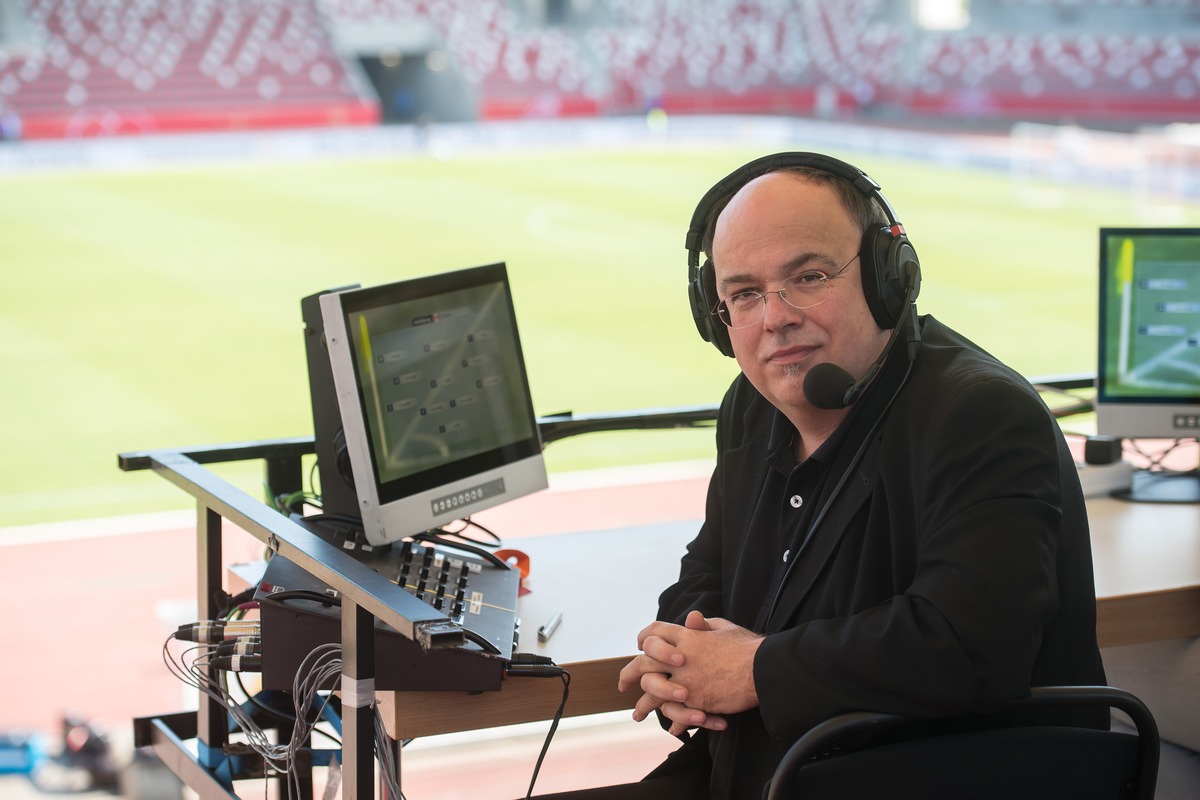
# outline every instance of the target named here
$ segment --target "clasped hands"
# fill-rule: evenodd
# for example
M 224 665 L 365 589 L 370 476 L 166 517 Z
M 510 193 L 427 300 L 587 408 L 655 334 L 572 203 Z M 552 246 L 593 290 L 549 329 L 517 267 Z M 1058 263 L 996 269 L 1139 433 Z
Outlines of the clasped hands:
M 691 611 L 682 625 L 658 621 L 642 629 L 637 640 L 641 653 L 621 670 L 617 689 L 623 692 L 639 687 L 644 693 L 634 706 L 633 718 L 640 723 L 658 709 L 671 723 L 669 732 L 677 737 L 693 726 L 722 731 L 727 725 L 725 716 L 757 707 L 758 699 L 753 680 L 753 659 L 763 637 L 724 619 L 704 617 L 699 611 Z

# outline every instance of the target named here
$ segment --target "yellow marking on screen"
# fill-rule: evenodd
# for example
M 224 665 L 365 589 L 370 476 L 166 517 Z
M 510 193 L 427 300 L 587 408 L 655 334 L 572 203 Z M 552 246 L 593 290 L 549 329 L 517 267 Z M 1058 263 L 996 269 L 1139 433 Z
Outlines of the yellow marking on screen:
M 388 439 L 386 422 L 375 371 L 369 329 L 366 314 L 360 314 L 358 320 L 360 339 L 360 346 L 369 378 L 369 385 L 375 408 L 379 431 L 378 445 L 381 453 L 387 453 Z
M 1122 241 L 1118 256 L 1116 276 L 1122 291 L 1132 283 L 1134 270 L 1134 243 L 1132 239 L 1127 238 Z
M 373 373 L 373 362 L 368 325 L 365 315 L 360 315 L 358 319 L 359 324 L 361 345 L 368 368 Z
M 1116 274 L 1118 284 L 1117 289 L 1121 300 L 1119 323 L 1119 333 L 1117 358 L 1118 380 L 1124 383 L 1129 371 L 1130 349 L 1130 336 L 1132 321 L 1132 293 L 1134 266 L 1134 242 L 1130 237 L 1122 241 L 1118 255 Z

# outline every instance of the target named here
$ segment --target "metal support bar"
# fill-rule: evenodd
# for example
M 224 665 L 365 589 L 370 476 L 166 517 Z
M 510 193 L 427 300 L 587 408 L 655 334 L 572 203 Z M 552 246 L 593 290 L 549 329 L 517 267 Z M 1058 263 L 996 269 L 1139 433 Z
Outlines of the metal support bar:
M 150 747 L 154 753 L 171 771 L 203 800 L 239 800 L 232 787 L 219 780 L 209 768 L 201 764 L 188 750 L 183 741 L 196 735 L 196 714 L 190 713 L 135 720 L 135 744 L 140 747 Z
M 283 556 L 346 597 L 351 597 L 368 611 L 425 648 L 462 646 L 466 640 L 462 630 L 445 615 L 339 549 L 225 481 L 178 451 L 159 451 L 150 456 L 153 470 L 197 498 L 203 508 L 227 520 L 265 543 L 271 551 Z
M 311 436 L 190 447 L 172 448 L 173 452 L 179 453 L 200 464 L 224 463 L 259 459 L 298 458 L 315 453 L 314 441 Z M 152 469 L 151 456 L 161 451 L 137 451 L 118 454 L 118 467 L 123 471 L 138 471 Z
M 346 800 L 372 797 L 374 782 L 374 702 L 375 698 L 374 651 L 375 620 L 373 616 L 356 604 L 343 600 L 341 621 L 342 633 L 342 696 L 343 750 L 346 755 L 343 767 L 343 795 Z
M 196 529 L 197 565 L 197 607 L 199 620 L 214 620 L 218 610 L 218 600 L 222 592 L 222 521 L 220 516 L 202 504 L 198 504 Z M 199 747 L 198 758 L 206 767 L 215 768 L 220 761 L 223 747 L 228 743 L 228 729 L 227 712 L 218 700 L 201 692 L 199 699 L 197 722 Z M 199 667 L 204 679 L 211 685 L 217 684 L 217 670 L 209 665 Z

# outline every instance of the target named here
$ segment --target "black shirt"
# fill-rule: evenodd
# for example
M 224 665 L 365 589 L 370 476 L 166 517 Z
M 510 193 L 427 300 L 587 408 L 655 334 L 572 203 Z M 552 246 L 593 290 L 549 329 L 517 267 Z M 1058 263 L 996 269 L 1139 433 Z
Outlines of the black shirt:
M 777 593 L 793 561 L 799 554 L 814 520 L 829 472 L 829 463 L 837 449 L 845 426 L 841 426 L 807 459 L 798 463 L 795 456 L 796 429 L 783 414 L 776 412 L 768 448 L 764 455 L 768 467 L 736 571 L 734 601 L 728 611 L 731 621 L 758 632 L 763 631 Z

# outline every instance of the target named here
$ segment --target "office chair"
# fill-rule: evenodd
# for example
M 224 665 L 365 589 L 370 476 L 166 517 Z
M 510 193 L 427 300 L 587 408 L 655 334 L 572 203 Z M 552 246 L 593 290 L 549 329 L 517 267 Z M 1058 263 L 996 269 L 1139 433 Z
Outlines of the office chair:
M 1130 692 L 1107 686 L 1059 686 L 1033 688 L 1030 697 L 1005 704 L 1004 710 L 1043 709 L 1100 705 L 1120 710 L 1130 718 L 1137 733 L 1054 726 L 998 727 L 961 733 L 932 735 L 871 746 L 869 740 L 887 731 L 903 736 L 903 730 L 929 721 L 871 712 L 849 712 L 817 725 L 792 745 L 774 774 L 767 796 L 768 800 L 787 798 L 854 800 L 965 800 L 1153 800 L 1159 762 L 1159 736 L 1155 720 L 1146 706 Z

